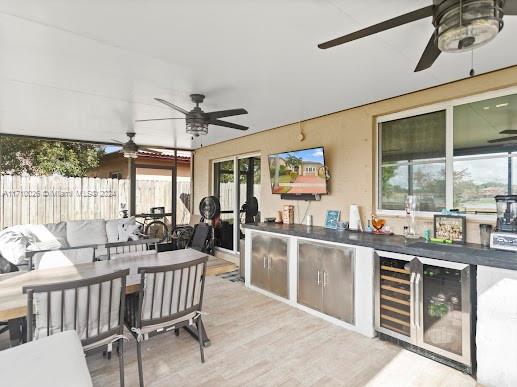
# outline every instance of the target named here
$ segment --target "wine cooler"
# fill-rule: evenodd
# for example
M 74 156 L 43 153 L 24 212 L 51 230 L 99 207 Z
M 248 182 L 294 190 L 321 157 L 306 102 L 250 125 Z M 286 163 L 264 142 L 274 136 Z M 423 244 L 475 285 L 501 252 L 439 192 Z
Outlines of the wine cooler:
M 449 365 L 461 364 L 466 371 L 472 370 L 471 328 L 471 274 L 469 265 L 387 252 L 376 251 L 376 273 L 375 322 L 377 331 L 422 349 L 421 353 L 426 354 L 437 355 L 437 360 L 445 359 L 453 361 Z

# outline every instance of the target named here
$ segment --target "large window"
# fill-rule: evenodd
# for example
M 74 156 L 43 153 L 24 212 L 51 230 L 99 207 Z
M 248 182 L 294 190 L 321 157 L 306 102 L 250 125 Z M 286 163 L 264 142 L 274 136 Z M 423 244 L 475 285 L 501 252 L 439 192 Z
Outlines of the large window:
M 421 115 L 380 123 L 381 145 L 381 168 L 380 175 L 381 187 L 380 204 L 382 209 L 403 210 L 406 196 L 411 195 L 418 195 L 420 199 L 420 209 L 427 211 L 438 211 L 445 207 L 445 152 L 446 124 L 445 110 Z
M 517 144 L 515 136 L 517 132 L 517 94 L 454 106 L 454 207 L 468 213 L 486 213 L 495 212 L 494 195 L 517 193 L 512 187 L 515 173 L 515 164 L 514 157 L 517 150 Z
M 419 211 L 436 212 L 444 208 L 455 208 L 466 214 L 490 214 L 495 212 L 495 195 L 517 193 L 517 95 L 507 90 L 475 98 L 453 101 L 436 106 L 378 119 L 379 162 L 378 179 L 378 209 L 383 210 L 403 210 L 406 195 L 415 195 L 419 196 Z

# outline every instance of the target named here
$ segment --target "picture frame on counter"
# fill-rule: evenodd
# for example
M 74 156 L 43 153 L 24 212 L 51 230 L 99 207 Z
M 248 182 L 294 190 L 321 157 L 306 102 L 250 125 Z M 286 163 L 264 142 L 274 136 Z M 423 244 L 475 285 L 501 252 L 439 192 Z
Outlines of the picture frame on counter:
M 340 210 L 327 210 L 326 213 L 324 227 L 326 228 L 333 229 L 337 229 L 337 225 L 340 219 Z
M 450 240 L 457 243 L 466 243 L 466 217 L 461 215 L 455 215 L 435 214 L 433 222 L 433 230 L 434 238 L 442 239 L 446 240 Z

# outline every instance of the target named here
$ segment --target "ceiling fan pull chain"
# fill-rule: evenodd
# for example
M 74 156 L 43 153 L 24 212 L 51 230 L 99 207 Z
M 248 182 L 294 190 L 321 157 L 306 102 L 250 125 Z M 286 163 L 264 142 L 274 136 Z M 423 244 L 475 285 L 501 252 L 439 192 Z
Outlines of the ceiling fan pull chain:
M 471 52 L 471 67 L 470 74 L 469 72 L 470 77 L 474 77 L 475 76 L 474 61 L 474 49 L 472 49 Z

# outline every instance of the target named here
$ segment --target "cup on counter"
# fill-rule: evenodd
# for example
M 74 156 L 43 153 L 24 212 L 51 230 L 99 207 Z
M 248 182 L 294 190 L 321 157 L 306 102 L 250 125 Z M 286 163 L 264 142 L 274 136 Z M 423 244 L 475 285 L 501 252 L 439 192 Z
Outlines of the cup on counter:
M 479 225 L 480 231 L 480 244 L 485 247 L 489 247 L 490 245 L 490 237 L 493 227 L 491 224 L 481 224 Z

